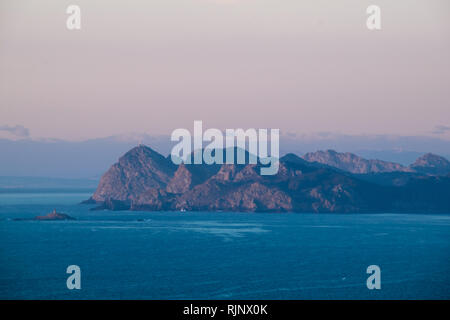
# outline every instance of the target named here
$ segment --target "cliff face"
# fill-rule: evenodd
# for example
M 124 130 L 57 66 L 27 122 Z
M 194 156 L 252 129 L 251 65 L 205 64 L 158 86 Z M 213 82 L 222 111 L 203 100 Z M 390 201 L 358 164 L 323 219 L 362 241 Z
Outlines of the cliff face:
M 445 158 L 431 153 L 427 153 L 421 157 L 416 160 L 410 167 L 414 171 L 426 174 L 435 175 L 444 175 L 450 173 L 450 162 Z
M 385 185 L 325 166 L 309 162 L 292 154 L 282 157 L 278 174 L 271 176 L 259 176 L 259 164 L 235 165 L 230 164 L 218 165 L 173 165 L 171 160 L 144 146 L 139 146 L 129 151 L 103 175 L 96 191 L 90 200 L 98 204 L 100 208 L 115 210 L 183 210 L 273 212 L 414 212 L 431 211 L 435 212 L 450 211 L 450 181 L 450 176 L 436 178 L 425 176 L 412 176 L 400 187 Z M 419 192 L 421 196 L 413 196 Z
M 94 201 L 101 202 L 111 199 L 123 201 L 136 199 L 136 197 L 147 193 L 154 189 L 164 189 L 171 179 L 177 168 L 172 162 L 153 150 L 144 146 L 140 146 L 132 149 L 119 159 L 118 163 L 114 164 L 102 177 L 98 187 L 92 198 Z
M 319 151 L 305 154 L 302 158 L 310 162 L 316 162 L 340 169 L 348 172 L 360 174 L 390 172 L 404 172 L 413 171 L 408 168 L 396 163 L 389 162 L 378 160 L 368 160 L 351 153 L 339 153 L 333 150 L 329 150 L 325 151 Z

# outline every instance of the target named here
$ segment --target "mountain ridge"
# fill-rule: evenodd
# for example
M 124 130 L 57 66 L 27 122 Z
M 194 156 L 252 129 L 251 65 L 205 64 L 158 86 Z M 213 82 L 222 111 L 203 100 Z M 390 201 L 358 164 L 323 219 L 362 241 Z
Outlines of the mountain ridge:
M 325 150 L 326 151 L 321 150 L 314 152 L 309 152 L 302 156 L 303 159 L 309 162 L 315 162 L 333 167 L 345 171 L 357 174 L 379 173 L 398 172 L 403 172 L 420 173 L 432 175 L 444 175 L 450 172 L 450 161 L 443 157 L 432 153 L 427 153 L 416 159 L 416 161 L 408 166 L 404 166 L 398 163 L 374 159 L 366 159 L 349 152 L 341 153 L 331 149 Z
M 227 164 L 211 166 L 205 165 L 175 165 L 169 160 L 150 148 L 142 145 L 132 149 L 120 158 L 102 177 L 96 191 L 86 203 L 97 203 L 97 209 L 126 210 L 234 211 L 253 212 L 340 212 L 344 213 L 371 212 L 450 212 L 450 182 L 450 176 L 431 176 L 423 174 L 419 175 L 405 171 L 395 172 L 408 175 L 405 181 L 399 185 L 389 182 L 384 185 L 358 176 L 350 172 L 315 162 L 309 162 L 294 154 L 288 154 L 280 158 L 280 167 L 278 173 L 272 176 L 260 176 L 257 169 L 260 164 L 247 164 L 243 165 Z

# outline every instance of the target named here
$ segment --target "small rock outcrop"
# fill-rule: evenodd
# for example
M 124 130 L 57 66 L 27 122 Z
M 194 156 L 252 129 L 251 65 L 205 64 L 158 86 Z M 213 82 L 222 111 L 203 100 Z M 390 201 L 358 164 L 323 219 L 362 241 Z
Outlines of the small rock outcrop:
M 64 220 L 76 220 L 76 219 L 66 214 L 56 212 L 56 210 L 55 208 L 52 212 L 47 214 L 48 215 L 41 216 L 37 216 L 33 218 L 29 219 L 17 218 L 13 220 L 17 221 L 28 220 L 47 221 Z
M 33 219 L 36 220 L 44 221 L 49 220 L 75 220 L 75 218 L 63 213 L 57 213 L 55 208 L 54 211 L 44 216 L 37 216 Z

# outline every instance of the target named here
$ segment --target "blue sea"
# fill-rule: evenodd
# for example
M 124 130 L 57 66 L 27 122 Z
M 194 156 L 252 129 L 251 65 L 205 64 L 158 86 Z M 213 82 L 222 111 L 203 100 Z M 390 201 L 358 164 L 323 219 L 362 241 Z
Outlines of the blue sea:
M 0 193 L 0 299 L 450 299 L 450 215 L 410 214 L 260 214 L 216 212 L 132 212 L 90 211 L 91 206 L 78 204 L 91 196 L 89 192 L 34 190 L 35 191 Z M 13 221 L 12 218 L 31 218 L 54 210 L 74 216 L 77 221 Z M 367 275 L 366 270 L 369 265 L 378 265 L 381 270 L 381 290 L 369 290 L 366 285 Z M 77 264 L 81 269 L 81 290 L 68 290 L 66 267 Z

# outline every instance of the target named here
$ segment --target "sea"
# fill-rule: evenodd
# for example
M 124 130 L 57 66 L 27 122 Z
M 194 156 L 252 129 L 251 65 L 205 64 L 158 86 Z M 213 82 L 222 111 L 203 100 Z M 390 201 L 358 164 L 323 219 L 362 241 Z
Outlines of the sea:
M 92 194 L 91 190 L 43 189 L 0 192 L 0 299 L 338 299 L 450 299 L 450 214 L 329 214 L 198 212 L 91 211 L 92 205 L 79 204 Z M 16 221 L 15 218 L 30 218 L 48 213 L 55 209 L 77 219 L 73 221 Z M 72 265 L 79 266 L 81 289 L 68 289 L 66 282 L 70 274 L 66 269 Z M 372 274 L 366 271 L 372 265 L 379 266 L 380 289 L 368 289 L 367 280 Z

